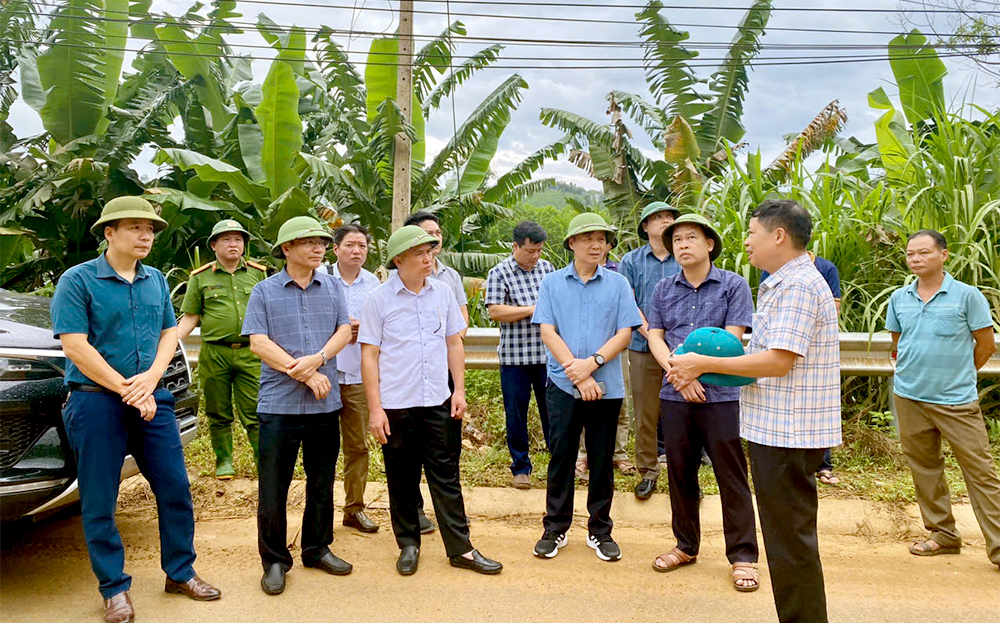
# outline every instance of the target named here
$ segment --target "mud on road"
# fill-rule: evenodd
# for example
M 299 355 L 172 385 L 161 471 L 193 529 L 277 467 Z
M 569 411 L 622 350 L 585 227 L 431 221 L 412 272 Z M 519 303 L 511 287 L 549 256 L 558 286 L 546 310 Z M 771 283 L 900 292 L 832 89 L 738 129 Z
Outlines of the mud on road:
M 719 497 L 712 496 L 703 501 L 703 544 L 698 564 L 666 575 L 651 570 L 652 558 L 674 545 L 670 536 L 668 500 L 661 494 L 644 503 L 627 494 L 618 494 L 613 507 L 614 535 L 624 553 L 618 563 L 601 562 L 585 544 L 584 492 L 577 491 L 578 518 L 568 544 L 554 560 L 538 560 L 530 552 L 540 533 L 544 490 L 466 489 L 474 545 L 506 565 L 501 576 L 485 577 L 449 566 L 438 534 L 424 538 L 419 573 L 409 578 L 398 577 L 393 566 L 398 552 L 389 525 L 383 486 L 370 484 L 371 513 L 383 527 L 376 535 L 365 535 L 339 525 L 340 485 L 334 552 L 356 565 L 353 575 L 335 578 L 297 564 L 289 574 L 285 594 L 268 598 L 259 588 L 261 567 L 256 548 L 255 483 L 246 481 L 219 484 L 207 479 L 195 479 L 197 571 L 223 590 L 223 599 L 203 604 L 163 593 L 156 515 L 152 497 L 141 478 L 124 484 L 118 523 L 127 551 L 126 569 L 133 577 L 132 595 L 139 623 L 169 622 L 216 623 L 370 621 L 420 623 L 487 621 L 547 622 L 688 621 L 776 621 L 765 562 L 761 557 L 761 591 L 744 595 L 733 590 L 724 554 Z M 955 508 L 968 542 L 961 555 L 917 558 L 907 554 L 907 538 L 921 534 L 914 508 L 898 509 L 861 501 L 822 499 L 820 506 L 820 542 L 832 622 L 913 622 L 1000 623 L 1000 571 L 986 559 L 981 536 L 968 505 Z M 4 529 L 0 565 L 0 618 L 5 623 L 48 621 L 98 623 L 101 619 L 100 598 L 90 569 L 78 515 L 70 513 L 34 524 Z M 289 543 L 296 540 L 301 512 L 301 482 L 295 482 L 290 500 Z

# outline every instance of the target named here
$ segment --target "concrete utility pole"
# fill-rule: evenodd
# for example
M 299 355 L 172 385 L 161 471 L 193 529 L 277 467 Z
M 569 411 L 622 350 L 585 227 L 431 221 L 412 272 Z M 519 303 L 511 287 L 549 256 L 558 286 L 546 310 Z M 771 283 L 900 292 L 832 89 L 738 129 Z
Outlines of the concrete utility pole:
M 399 7 L 400 16 L 398 34 L 399 39 L 396 95 L 396 102 L 403 114 L 404 119 L 409 123 L 412 118 L 412 105 L 413 7 L 413 0 L 400 0 Z M 392 216 L 391 225 L 392 231 L 400 229 L 410 212 L 411 182 L 411 141 L 404 133 L 395 135 Z

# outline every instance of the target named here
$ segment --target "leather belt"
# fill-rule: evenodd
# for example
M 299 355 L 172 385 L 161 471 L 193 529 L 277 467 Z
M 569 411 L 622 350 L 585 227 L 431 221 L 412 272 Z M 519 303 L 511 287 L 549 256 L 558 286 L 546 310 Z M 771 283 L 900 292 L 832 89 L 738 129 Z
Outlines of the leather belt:
M 251 346 L 250 345 L 249 341 L 241 342 L 210 341 L 205 343 L 215 346 L 226 348 L 238 349 Z
M 115 392 L 102 386 L 89 384 L 85 384 L 70 382 L 68 385 L 70 391 L 73 392 L 75 391 L 89 393 L 105 393 L 118 396 L 117 392 Z M 160 389 L 164 387 L 162 380 L 157 385 L 155 389 Z

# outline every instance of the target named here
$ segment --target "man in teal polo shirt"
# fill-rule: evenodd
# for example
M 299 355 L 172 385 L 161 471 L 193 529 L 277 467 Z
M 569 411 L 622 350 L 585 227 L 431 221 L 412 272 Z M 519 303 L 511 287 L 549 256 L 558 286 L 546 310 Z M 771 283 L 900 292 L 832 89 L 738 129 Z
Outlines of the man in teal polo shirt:
M 127 623 L 135 617 L 130 595 L 131 577 L 124 572 L 124 548 L 114 520 L 121 471 L 126 454 L 132 453 L 143 476 L 150 482 L 156 499 L 161 543 L 161 566 L 166 575 L 165 591 L 201 601 L 219 599 L 221 593 L 194 574 L 194 522 L 192 502 L 172 393 L 160 386 L 162 376 L 177 348 L 177 328 L 167 284 L 162 272 L 139 262 L 149 254 L 156 234 L 167 226 L 146 200 L 138 197 L 119 197 L 108 202 L 90 231 L 107 239 L 107 252 L 67 270 L 58 281 L 51 307 L 53 333 L 60 339 L 68 362 L 65 381 L 70 391 L 63 413 L 66 432 L 75 456 L 85 537 L 91 562 L 104 602 L 104 620 L 108 623 Z
M 566 535 L 573 521 L 574 468 L 580 436 L 584 428 L 590 471 L 587 507 L 590 515 L 587 544 L 605 561 L 620 561 L 621 551 L 611 536 L 613 523 L 610 516 L 614 486 L 612 459 L 618 416 L 624 396 L 624 382 L 619 357 L 628 344 L 633 330 L 642 324 L 642 318 L 626 279 L 602 266 L 607 240 L 614 246 L 614 231 L 597 213 L 583 213 L 572 219 L 563 246 L 573 252 L 574 260 L 567 267 L 550 274 L 541 283 L 532 322 L 539 325 L 542 339 L 548 351 L 546 401 L 549 418 L 549 446 L 551 454 L 548 471 L 544 533 L 533 549 L 538 558 L 553 558 L 567 542 Z
M 912 471 L 918 504 L 929 539 L 909 546 L 911 554 L 922 556 L 959 553 L 962 542 L 951 507 L 950 495 L 944 472 L 945 463 L 941 448 L 941 436 L 948 440 L 965 477 L 972 507 L 986 540 L 988 558 L 1000 567 L 1000 482 L 991 453 L 977 392 L 977 372 L 996 351 L 990 307 L 981 291 L 955 280 L 943 268 L 948 258 L 947 241 L 938 231 L 924 230 L 909 236 L 905 262 L 918 279 L 894 292 L 887 307 L 886 328 L 892 335 L 894 353 L 898 353 L 894 382 L 894 392 L 902 449 Z

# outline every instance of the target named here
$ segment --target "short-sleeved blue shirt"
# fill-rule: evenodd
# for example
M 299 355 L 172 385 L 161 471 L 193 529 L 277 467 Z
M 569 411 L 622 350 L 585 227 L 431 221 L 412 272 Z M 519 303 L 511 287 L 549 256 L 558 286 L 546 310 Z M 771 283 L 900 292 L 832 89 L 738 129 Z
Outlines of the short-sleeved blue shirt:
M 886 330 L 900 333 L 897 362 L 894 380 L 894 393 L 908 399 L 929 403 L 951 405 L 965 404 L 977 400 L 977 371 L 974 364 L 975 343 L 971 332 L 992 326 L 989 303 L 977 288 L 958 281 L 946 274 L 940 290 L 925 304 L 917 292 L 917 280 L 895 291 L 890 298 L 886 314 Z
M 647 244 L 626 254 L 621 262 L 619 271 L 628 281 L 634 293 L 635 300 L 648 321 L 650 303 L 657 284 L 663 279 L 677 274 L 680 268 L 672 254 L 668 254 L 662 261 L 654 255 L 651 245 Z M 649 348 L 646 338 L 636 330 L 633 334 L 629 349 L 640 352 L 648 352 Z
M 126 378 L 145 372 L 154 362 L 162 331 L 177 326 L 167 282 L 160 271 L 137 262 L 134 280 L 130 283 L 115 272 L 102 253 L 99 257 L 70 268 L 59 279 L 50 309 L 54 336 L 58 338 L 62 334 L 86 334 L 88 341 L 114 370 Z M 81 372 L 72 361 L 68 361 L 65 383 L 95 384 Z
M 293 358 L 316 354 L 340 327 L 350 323 L 346 298 L 342 287 L 332 275 L 321 269 L 314 270 L 312 280 L 304 290 L 284 270 L 258 283 L 251 292 L 241 335 L 265 335 Z M 295 380 L 283 371 L 275 370 L 262 360 L 258 407 L 259 412 L 274 414 L 306 414 L 329 413 L 342 408 L 335 356 L 317 370 L 330 380 L 333 387 L 325 399 L 318 401 L 306 384 Z
M 691 285 L 682 271 L 661 281 L 654 291 L 647 315 L 649 329 L 663 329 L 666 342 L 671 351 L 680 346 L 692 331 L 698 328 L 735 326 L 748 327 L 752 325 L 753 307 L 751 290 L 746 280 L 738 274 L 712 266 L 705 280 L 696 288 Z M 704 384 L 706 402 L 713 403 L 740 400 L 740 388 Z M 685 402 L 684 398 L 664 378 L 659 398 L 670 401 Z
M 642 319 L 627 280 L 620 275 L 600 266 L 593 277 L 585 283 L 580 278 L 573 263 L 546 276 L 541 284 L 532 323 L 553 325 L 576 359 L 590 357 L 620 330 L 626 328 L 634 329 L 641 326 Z M 624 399 L 624 384 L 619 355 L 592 374 L 593 380 L 606 383 L 606 392 L 602 398 L 613 399 Z M 549 351 L 547 355 L 547 371 L 549 379 L 559 388 L 569 394 L 573 393 L 574 385 L 568 378 L 563 367 Z

